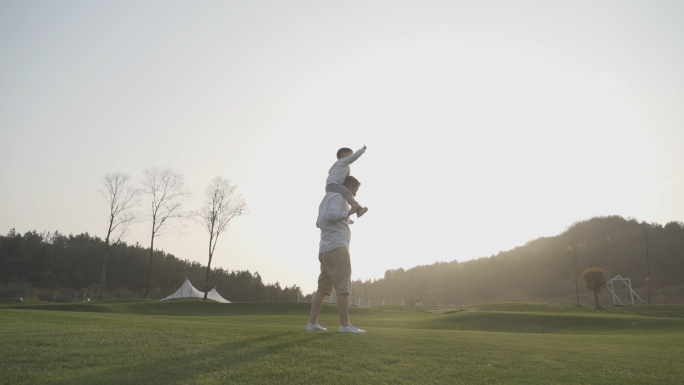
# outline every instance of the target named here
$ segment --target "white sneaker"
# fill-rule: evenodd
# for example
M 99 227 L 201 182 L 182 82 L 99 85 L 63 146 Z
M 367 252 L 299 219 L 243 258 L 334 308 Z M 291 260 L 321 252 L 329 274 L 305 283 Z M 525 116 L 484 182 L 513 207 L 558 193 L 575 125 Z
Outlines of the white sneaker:
M 366 331 L 355 327 L 351 324 L 348 324 L 346 327 L 341 325 L 339 327 L 339 332 L 342 333 L 351 333 L 362 334 L 366 333 Z
M 327 329 L 321 326 L 320 325 L 319 323 L 311 324 L 312 323 L 307 323 L 305 331 L 327 331 Z

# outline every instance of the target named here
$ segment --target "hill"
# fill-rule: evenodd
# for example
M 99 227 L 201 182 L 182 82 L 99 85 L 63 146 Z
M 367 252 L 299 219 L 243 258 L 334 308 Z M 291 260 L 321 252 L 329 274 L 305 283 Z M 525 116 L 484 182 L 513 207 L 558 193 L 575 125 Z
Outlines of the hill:
M 600 217 L 576 223 L 557 236 L 536 239 L 514 249 L 490 256 L 460 263 L 456 260 L 411 268 L 387 270 L 383 278 L 365 282 L 357 281 L 353 282 L 354 303 L 389 304 L 421 304 L 427 306 L 450 307 L 478 303 L 520 301 L 573 305 L 578 302 L 583 305 L 592 305 L 589 293 L 584 290 L 580 275 L 585 269 L 597 266 L 607 271 L 609 279 L 618 275 L 631 279 L 632 286 L 643 300 L 648 302 L 649 290 L 647 278 L 650 278 L 650 303 L 684 303 L 684 228 L 682 223 L 672 222 L 665 226 L 612 216 Z M 612 305 L 612 297 L 606 292 L 600 298 L 602 304 Z M 618 294 L 627 295 L 626 287 L 618 285 Z

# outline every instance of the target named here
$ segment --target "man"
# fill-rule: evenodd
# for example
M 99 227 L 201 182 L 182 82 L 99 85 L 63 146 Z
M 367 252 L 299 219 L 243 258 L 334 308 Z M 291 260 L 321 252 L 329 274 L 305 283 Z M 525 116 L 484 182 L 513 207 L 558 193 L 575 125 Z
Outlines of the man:
M 322 307 L 325 297 L 330 295 L 334 286 L 337 295 L 337 300 L 340 323 L 338 331 L 342 333 L 365 333 L 365 330 L 358 329 L 349 323 L 349 296 L 351 292 L 351 269 L 350 256 L 348 251 L 351 235 L 349 227 L 349 218 L 358 208 L 351 209 L 340 193 L 327 192 L 320 205 L 316 225 L 320 228 L 321 236 L 319 247 L 319 258 L 321 272 L 318 279 L 318 288 L 312 301 L 310 320 L 306 327 L 305 331 L 324 331 L 328 330 L 318 324 L 318 316 Z M 355 197 L 361 183 L 352 176 L 347 176 L 343 184 Z

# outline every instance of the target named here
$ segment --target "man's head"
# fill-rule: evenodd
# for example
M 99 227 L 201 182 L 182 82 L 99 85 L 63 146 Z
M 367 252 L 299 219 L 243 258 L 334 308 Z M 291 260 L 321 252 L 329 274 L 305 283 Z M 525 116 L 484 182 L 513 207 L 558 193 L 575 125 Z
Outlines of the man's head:
M 341 159 L 349 156 L 353 154 L 353 150 L 352 150 L 349 148 L 340 148 L 337 153 L 337 159 Z
M 356 194 L 361 184 L 356 178 L 350 175 L 345 178 L 343 185 L 351 192 L 353 196 L 356 196 Z

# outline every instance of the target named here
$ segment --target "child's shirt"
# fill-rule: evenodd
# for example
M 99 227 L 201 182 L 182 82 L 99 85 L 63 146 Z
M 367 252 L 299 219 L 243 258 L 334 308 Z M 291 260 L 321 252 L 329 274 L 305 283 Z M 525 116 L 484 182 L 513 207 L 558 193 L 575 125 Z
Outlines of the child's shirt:
M 350 175 L 350 164 L 356 160 L 365 152 L 365 148 L 361 148 L 351 155 L 347 157 L 337 160 L 332 166 L 329 171 L 329 174 L 326 181 L 326 185 L 333 184 L 342 184 L 347 176 Z

